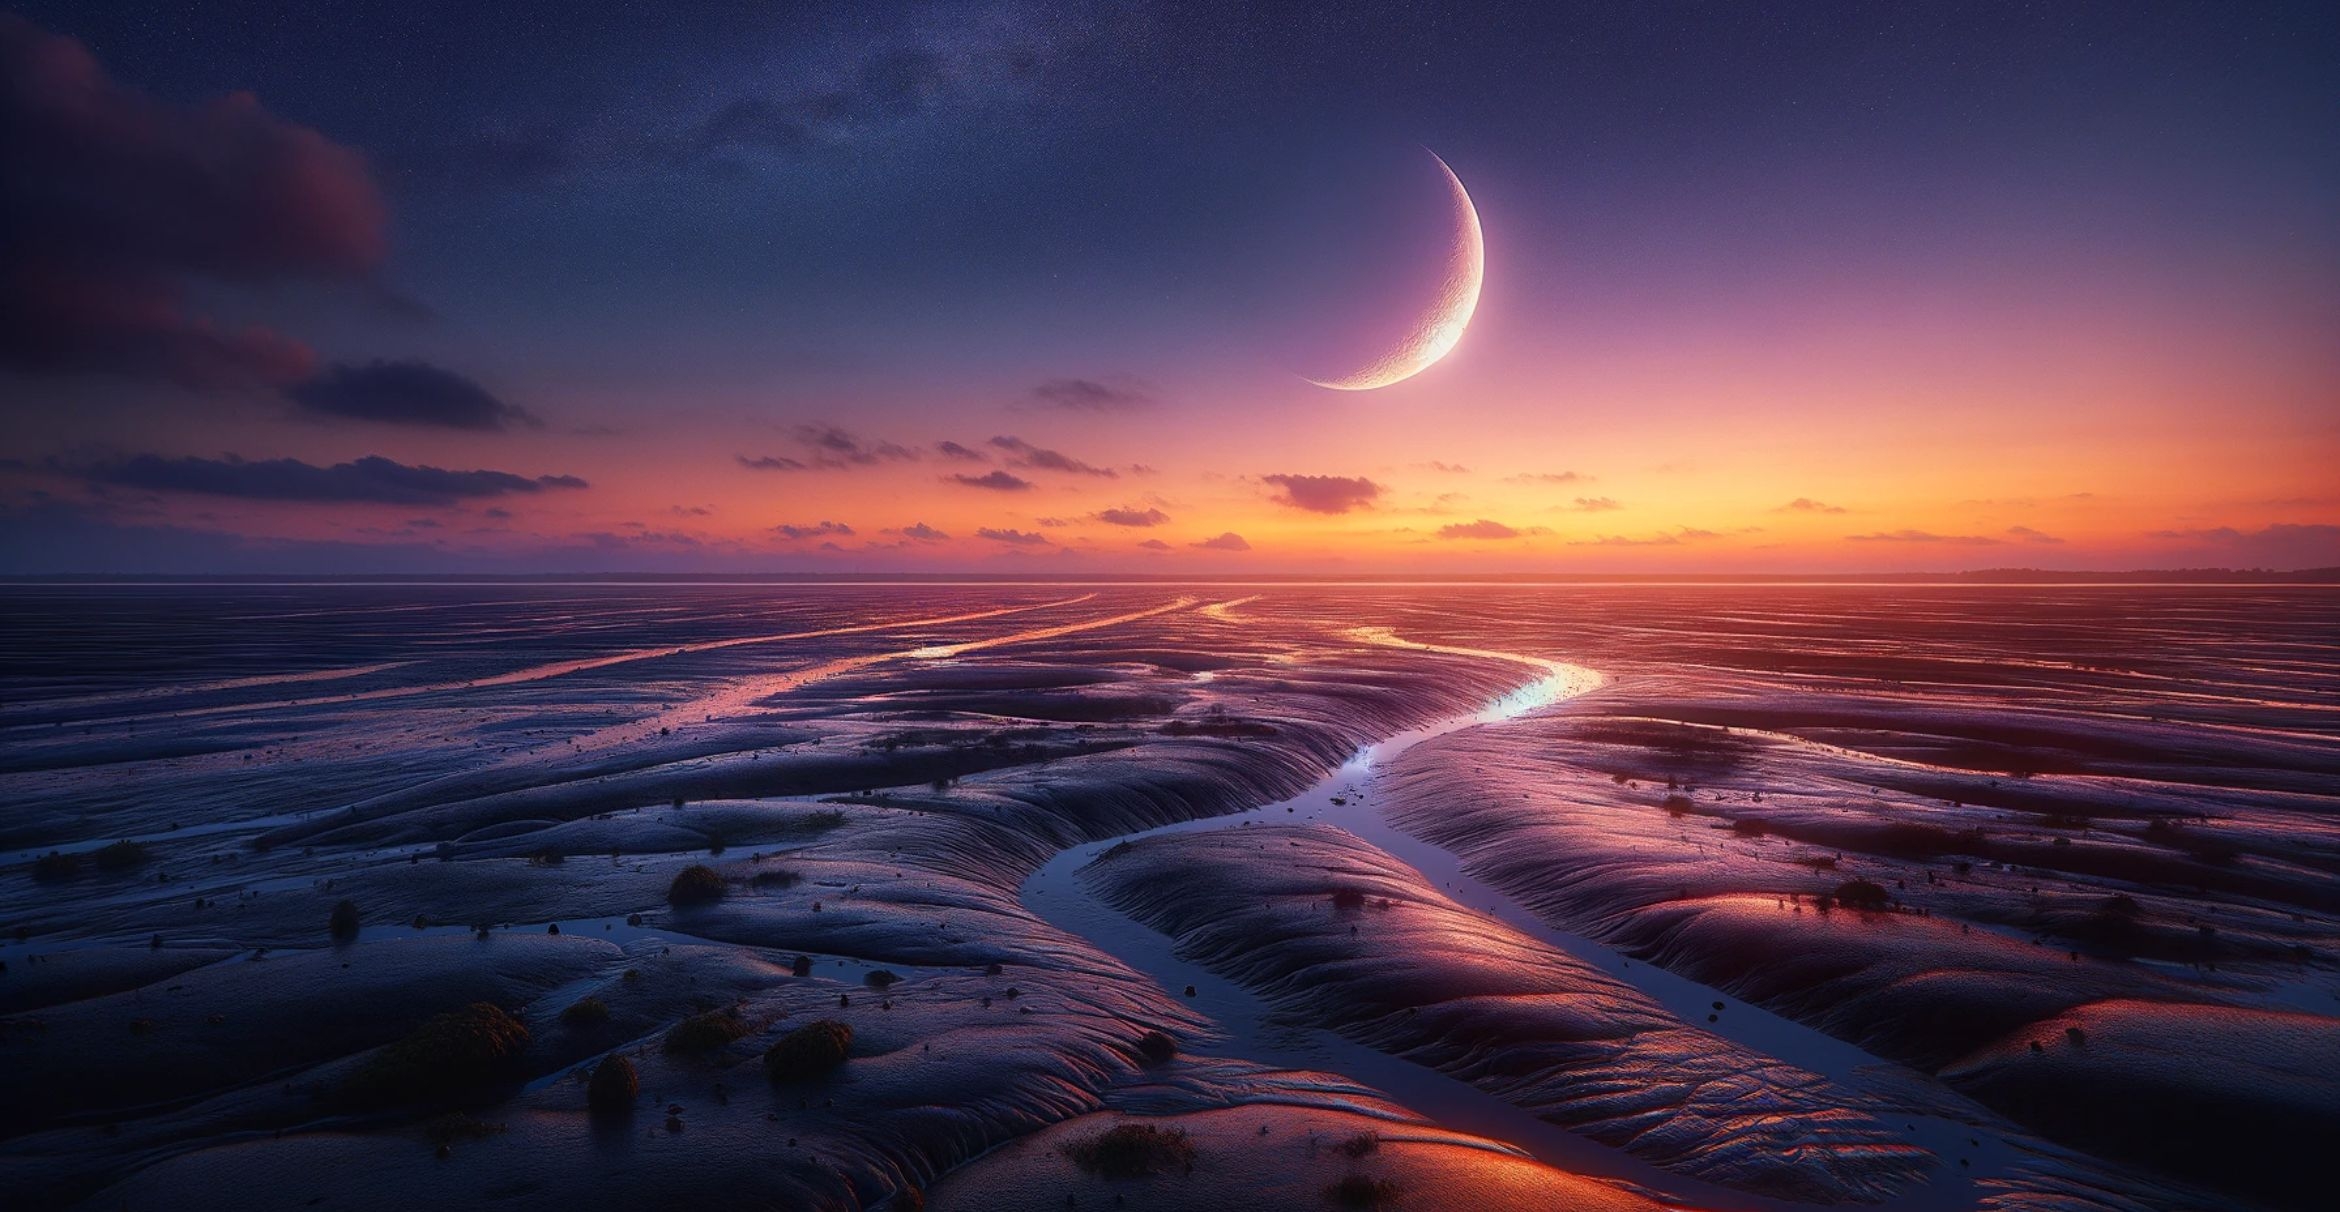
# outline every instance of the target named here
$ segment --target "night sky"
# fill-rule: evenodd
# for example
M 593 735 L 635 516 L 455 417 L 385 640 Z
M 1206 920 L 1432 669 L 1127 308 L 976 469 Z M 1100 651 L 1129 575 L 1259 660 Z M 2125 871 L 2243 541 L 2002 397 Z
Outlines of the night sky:
M 2340 9 L 2330 4 L 1332 5 L 1315 14 L 1209 5 L 477 5 L 28 4 L 0 16 L 0 572 L 1750 572 L 2340 565 Z M 1452 356 L 1392 388 L 1337 393 L 1307 383 L 1387 341 L 1430 288 L 1450 236 L 1429 148 L 1454 168 L 1485 224 L 1485 295 Z

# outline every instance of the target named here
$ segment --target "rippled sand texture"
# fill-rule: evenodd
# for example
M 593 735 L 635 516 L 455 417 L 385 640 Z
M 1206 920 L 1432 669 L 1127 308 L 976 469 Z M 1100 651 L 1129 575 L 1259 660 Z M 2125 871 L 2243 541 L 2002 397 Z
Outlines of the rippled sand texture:
M 0 604 L 0 1066 L 0 1189 L 32 1208 L 575 1206 L 935 1207 L 1301 1207 L 2300 1206 L 2340 1112 L 2334 1027 L 2340 612 L 2327 594 L 2222 591 L 545 586 L 10 589 Z M 429 1096 L 360 1097 L 423 1020 L 485 1002 L 526 1028 L 499 1068 L 453 1064 Z M 1359 747 L 1473 712 L 1550 674 L 1545 661 L 1589 668 L 1603 680 L 1577 698 L 1434 735 L 1366 770 Z M 1071 930 L 1034 911 L 1028 880 L 1070 846 L 1104 853 L 1070 886 L 1118 926 Z M 761 1055 L 790 1031 L 823 1018 L 850 1026 L 849 1058 L 830 1073 L 769 1081 Z M 1134 1178 L 1098 1171 L 1092 1143 L 1128 1123 L 1183 1133 L 1184 1160 Z M 586 1075 L 611 1055 L 638 1068 L 631 1114 L 589 1115 Z M 1256 997 L 1297 1042 L 1271 1050 L 1219 1020 Z M 1161 938 L 1230 991 L 1196 998 L 1138 939 Z M 1516 1108 L 1531 1131 L 1439 1121 L 1464 1095 Z M 720 900 L 670 906 L 669 883 L 695 863 L 719 874 Z M 709 1013 L 722 1029 L 704 1049 L 666 1047 L 676 1024 Z M 1701 1016 L 1711 994 L 1795 1020 L 1743 1030 L 1750 1008 Z M 327 919 L 347 899 L 360 929 L 336 942 Z

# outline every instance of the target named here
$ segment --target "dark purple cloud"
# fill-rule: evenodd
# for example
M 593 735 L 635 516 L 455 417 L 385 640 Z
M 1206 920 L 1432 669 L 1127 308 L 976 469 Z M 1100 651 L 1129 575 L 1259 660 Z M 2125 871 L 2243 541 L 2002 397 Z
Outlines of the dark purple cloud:
M 358 279 L 368 276 L 384 257 L 387 212 L 362 156 L 312 130 L 274 117 L 250 94 L 236 93 L 196 106 L 165 105 L 114 82 L 78 42 L 42 31 L 18 16 L 0 16 L 0 194 L 0 366 L 36 373 L 96 372 L 163 379 L 198 388 L 296 383 L 311 375 L 315 358 L 302 343 L 265 329 L 224 327 L 185 308 L 187 283 L 265 284 L 296 279 Z
M 1074 411 L 1099 412 L 1132 410 L 1156 403 L 1152 395 L 1135 387 L 1116 385 L 1086 378 L 1060 378 L 1046 381 L 1032 389 L 1031 398 L 1046 406 Z
M 1091 465 L 1055 450 L 1038 447 L 1016 436 L 996 436 L 989 440 L 989 445 L 1007 452 L 1009 465 L 1022 468 L 1053 471 L 1110 478 L 1119 476 L 1115 470 Z
M 1002 470 L 995 470 L 980 476 L 957 474 L 950 476 L 948 480 L 965 486 L 998 491 L 1018 492 L 1032 489 L 1034 485 L 1029 481 Z
M 828 520 L 823 520 L 811 525 L 781 524 L 774 527 L 774 531 L 791 540 L 797 540 L 834 535 L 839 536 L 851 536 L 856 533 L 850 525 Z
M 1127 527 L 1151 527 L 1169 522 L 1171 517 L 1157 507 L 1140 510 L 1132 508 L 1109 508 L 1092 515 L 1096 520 L 1113 525 Z
M 1167 551 L 1173 549 L 1173 544 L 1157 538 L 1149 538 L 1137 544 L 1140 548 L 1157 551 Z
M 741 466 L 753 470 L 793 472 L 811 470 L 810 465 L 798 459 L 782 456 L 767 455 L 752 457 L 742 454 L 735 457 Z
M 1249 551 L 1253 548 L 1241 535 L 1230 531 L 1209 539 L 1193 542 L 1190 546 L 1198 549 L 1237 552 Z
M 2173 529 L 2150 532 L 2149 538 L 2180 544 L 2204 559 L 2232 565 L 2286 569 L 2340 566 L 2340 525 L 2317 523 L 2276 523 L 2251 532 L 2227 526 L 2199 529 Z
M 1947 535 L 1907 528 L 1899 530 L 1846 536 L 1846 542 L 1866 543 L 1965 545 L 1998 545 L 2002 541 L 1995 537 L 1979 535 Z
M 309 413 L 383 423 L 487 431 L 503 430 L 514 424 L 540 428 L 542 423 L 523 409 L 503 401 L 463 375 L 416 360 L 376 360 L 363 365 L 337 364 L 313 379 L 285 388 L 285 395 Z
M 977 535 L 982 538 L 1013 546 L 1035 546 L 1048 545 L 1050 541 L 1045 536 L 1038 533 L 1007 529 L 984 527 L 977 530 Z
M 145 455 L 83 467 L 79 472 L 91 482 L 158 491 L 210 495 L 255 500 L 322 502 L 367 502 L 441 506 L 462 500 L 587 487 L 586 480 L 570 475 L 526 476 L 497 470 L 453 470 L 400 463 L 376 455 L 325 467 L 293 459 L 247 460 L 231 455 L 218 459 Z
M 1473 522 L 1451 524 L 1441 527 L 1437 534 L 1441 539 L 1455 540 L 1461 539 L 1498 540 L 1516 538 L 1528 532 L 1488 519 L 1479 519 Z
M 919 522 L 900 530 L 900 534 L 907 539 L 922 541 L 941 541 L 949 539 L 950 535 L 923 522 Z
M 1341 514 L 1368 505 L 1383 493 L 1384 488 L 1367 478 L 1314 475 L 1272 474 L 1261 478 L 1281 490 L 1271 499 L 1297 509 L 1324 514 Z
M 936 443 L 935 450 L 947 459 L 966 462 L 986 462 L 988 457 L 979 451 L 948 440 Z

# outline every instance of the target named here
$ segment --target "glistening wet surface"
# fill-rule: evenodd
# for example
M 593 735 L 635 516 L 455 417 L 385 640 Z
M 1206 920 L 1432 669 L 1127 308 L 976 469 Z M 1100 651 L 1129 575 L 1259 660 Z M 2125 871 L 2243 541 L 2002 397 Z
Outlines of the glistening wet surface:
M 1 879 L 0 1057 L 34 1090 L 0 1121 L 0 1177 L 41 1204 L 168 1207 L 710 1199 L 805 1207 L 879 1206 L 919 1187 L 946 1205 L 1212 1204 L 1265 1171 L 1310 1192 L 1351 1171 L 1385 1177 L 1387 1206 L 1445 1207 L 1458 1192 L 1534 1191 L 1618 1206 L 2008 1208 L 2302 1206 L 2319 1127 L 2336 1121 L 2340 605 L 2326 590 L 1904 587 L 700 586 L 17 587 L 0 604 Z M 1191 1170 L 1109 1181 L 1081 1168 L 1082 1142 L 1128 1123 L 1192 1133 Z M 816 1020 L 848 1028 L 848 1059 L 817 1076 L 768 1076 L 763 1053 Z M 431 1052 L 434 1017 L 502 1014 L 492 1055 Z M 617 1057 L 639 1076 L 630 1113 L 591 1113 L 585 1078 Z

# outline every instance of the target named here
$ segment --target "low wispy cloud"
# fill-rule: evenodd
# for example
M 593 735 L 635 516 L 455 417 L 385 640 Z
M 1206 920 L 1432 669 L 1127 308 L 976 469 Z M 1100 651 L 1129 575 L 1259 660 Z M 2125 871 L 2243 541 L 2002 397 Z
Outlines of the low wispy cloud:
M 1506 482 L 1524 484 L 1556 485 L 1589 482 L 1594 478 L 1571 470 L 1554 473 L 1523 473 L 1506 477 Z
M 1239 534 L 1229 531 L 1214 537 L 1191 543 L 1191 547 L 1198 549 L 1231 552 L 1242 552 L 1251 550 L 1252 546 Z
M 1002 470 L 995 470 L 979 476 L 963 474 L 950 475 L 947 480 L 964 486 L 996 491 L 1017 492 L 1031 490 L 1034 486 L 1032 482 Z
M 899 530 L 899 534 L 906 539 L 924 542 L 946 541 L 950 538 L 948 534 L 923 522 L 918 522 Z
M 1170 516 L 1158 508 L 1137 509 L 1124 507 L 1102 510 L 1091 516 L 1097 521 L 1116 526 L 1141 528 L 1161 525 L 1171 521 Z
M 1846 541 L 1860 543 L 1960 545 L 1978 546 L 1999 545 L 2002 539 L 1985 535 L 1948 535 L 1914 529 L 1904 529 L 1846 536 Z
M 791 540 L 799 540 L 829 536 L 851 536 L 856 533 L 850 525 L 828 520 L 824 520 L 810 525 L 783 524 L 773 527 L 774 531 Z
M 976 531 L 977 537 L 1012 546 L 1024 547 L 1049 545 L 1050 540 L 1038 533 L 1011 529 L 984 527 Z
M 988 457 L 980 451 L 968 447 L 953 441 L 944 440 L 935 444 L 935 451 L 944 458 L 956 461 L 981 463 L 988 461 Z
M 2276 523 L 2251 531 L 2228 526 L 2190 529 L 2166 529 L 2148 533 L 2148 538 L 2185 545 L 2205 558 L 2238 565 L 2289 569 L 2340 566 L 2340 525 L 2321 523 Z
M 1624 507 L 1617 500 L 1607 497 L 1576 497 L 1569 508 L 1576 512 L 1606 512 L 1618 510 Z
M 1043 470 L 1116 479 L 1119 473 L 1110 468 L 1094 466 L 1056 450 L 1040 447 L 1014 436 L 1005 435 L 992 437 L 987 444 L 1004 452 L 1010 466 L 1028 469 Z
M 1528 532 L 1490 519 L 1479 519 L 1472 522 L 1451 524 L 1441 527 L 1437 533 L 1439 538 L 1450 540 L 1501 540 L 1521 537 Z
M 283 394 L 306 414 L 388 424 L 499 432 L 517 424 L 538 429 L 543 423 L 523 409 L 500 399 L 466 376 L 417 360 L 376 360 L 362 365 L 336 364 L 313 378 L 286 388 Z
M 2004 533 L 2009 537 L 2028 543 L 2047 545 L 2061 545 L 2065 540 L 2027 526 L 2009 526 Z
M 800 424 L 791 427 L 788 434 L 802 450 L 798 455 L 737 455 L 740 465 L 754 470 L 788 472 L 849 470 L 890 463 L 914 461 L 919 457 L 915 451 L 892 442 L 864 440 L 850 431 L 827 424 Z
M 1272 474 L 1261 478 L 1278 489 L 1271 499 L 1295 509 L 1324 514 L 1342 514 L 1369 505 L 1383 494 L 1384 488 L 1368 478 L 1318 475 Z
M 1150 538 L 1140 542 L 1136 545 L 1143 549 L 1157 551 L 1168 551 L 1173 549 L 1173 544 L 1157 538 Z
M 1807 497 L 1799 497 L 1777 508 L 1772 512 L 1793 513 L 1841 514 L 1848 512 L 1844 507 L 1823 502 Z
M 571 475 L 529 476 L 496 470 L 452 470 L 424 465 L 407 465 L 377 455 L 325 467 L 293 459 L 247 460 L 231 454 L 218 459 L 194 457 L 170 458 L 148 454 L 78 468 L 79 475 L 91 482 L 150 490 L 269 501 L 362 502 L 416 505 L 448 505 L 464 500 L 588 487 L 584 479 Z
M 1046 407 L 1075 411 L 1094 412 L 1123 411 L 1147 407 L 1156 402 L 1151 393 L 1136 385 L 1083 378 L 1057 378 L 1041 383 L 1030 391 L 1031 400 Z

